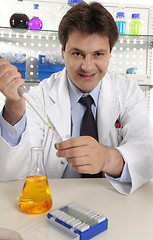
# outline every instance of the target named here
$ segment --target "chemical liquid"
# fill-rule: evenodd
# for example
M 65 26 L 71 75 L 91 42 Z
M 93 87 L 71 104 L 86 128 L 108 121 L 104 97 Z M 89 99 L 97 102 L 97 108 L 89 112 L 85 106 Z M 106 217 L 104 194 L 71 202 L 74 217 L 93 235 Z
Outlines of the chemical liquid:
M 42 26 L 42 21 L 37 17 L 33 17 L 29 22 L 28 24 L 29 28 L 29 29 L 36 30 L 41 30 L 43 25 Z
M 22 14 L 16 13 L 12 15 L 10 19 L 10 24 L 12 28 L 19 28 L 28 29 L 28 25 L 29 19 L 27 15 L 26 14 Z
M 43 24 L 40 18 L 39 17 L 39 4 L 33 4 L 33 8 L 34 10 L 33 14 L 34 14 L 32 19 L 30 19 L 28 24 L 29 28 L 30 29 L 37 30 L 41 30 L 43 25 Z
M 141 29 L 140 14 L 139 13 L 136 13 L 132 14 L 132 20 L 130 24 L 129 33 L 129 34 L 134 35 L 140 35 L 141 33 Z
M 137 21 L 138 22 L 131 22 L 130 25 L 129 34 L 134 35 L 140 35 L 141 33 L 141 23 Z
M 118 33 L 122 35 L 123 34 L 125 34 L 126 28 L 126 23 L 123 21 L 118 21 L 116 22 L 118 29 Z
M 32 175 L 34 176 L 28 176 L 26 177 L 22 192 L 21 193 L 19 200 L 18 205 L 20 211 L 29 214 L 39 214 L 48 211 L 52 206 L 52 200 L 48 183 L 48 179 L 44 176 L 36 175 Z
M 121 34 L 125 34 L 126 30 L 126 23 L 124 19 L 125 17 L 125 13 L 123 12 L 117 12 L 116 15 L 116 22 L 118 30 L 118 33 Z

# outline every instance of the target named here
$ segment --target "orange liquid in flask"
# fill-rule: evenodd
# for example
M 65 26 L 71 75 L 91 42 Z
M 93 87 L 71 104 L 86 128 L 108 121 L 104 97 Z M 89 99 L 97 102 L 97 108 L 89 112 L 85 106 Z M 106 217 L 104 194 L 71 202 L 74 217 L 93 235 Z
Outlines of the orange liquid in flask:
M 25 213 L 30 214 L 39 214 L 48 211 L 52 206 L 52 200 L 48 183 L 48 180 L 46 176 L 36 175 L 32 175 L 34 176 L 28 176 L 26 177 L 22 192 L 21 193 L 18 203 L 19 210 Z

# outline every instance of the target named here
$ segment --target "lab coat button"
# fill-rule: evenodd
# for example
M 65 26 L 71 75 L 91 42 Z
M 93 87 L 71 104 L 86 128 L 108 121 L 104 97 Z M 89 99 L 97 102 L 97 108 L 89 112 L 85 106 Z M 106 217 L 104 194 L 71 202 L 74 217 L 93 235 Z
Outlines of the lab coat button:
M 15 135 L 16 134 L 14 130 L 13 132 L 12 130 L 11 135 Z
M 65 162 L 64 160 L 61 160 L 61 161 L 62 166 Z

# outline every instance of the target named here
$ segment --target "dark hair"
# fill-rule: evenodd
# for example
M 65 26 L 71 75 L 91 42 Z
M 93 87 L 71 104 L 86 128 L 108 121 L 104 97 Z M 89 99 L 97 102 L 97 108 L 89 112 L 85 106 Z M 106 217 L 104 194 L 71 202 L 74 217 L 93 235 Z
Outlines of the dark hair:
M 80 31 L 88 34 L 97 33 L 108 37 L 110 46 L 110 52 L 118 39 L 119 35 L 118 36 L 118 31 L 116 23 L 114 19 L 107 9 L 103 7 L 100 3 L 96 2 L 91 2 L 93 3 L 88 4 L 84 2 L 79 2 L 79 3 L 73 6 L 63 17 L 59 25 L 58 33 L 58 37 L 61 44 L 62 44 L 64 51 L 68 40 L 69 34 L 74 30 L 78 30 Z

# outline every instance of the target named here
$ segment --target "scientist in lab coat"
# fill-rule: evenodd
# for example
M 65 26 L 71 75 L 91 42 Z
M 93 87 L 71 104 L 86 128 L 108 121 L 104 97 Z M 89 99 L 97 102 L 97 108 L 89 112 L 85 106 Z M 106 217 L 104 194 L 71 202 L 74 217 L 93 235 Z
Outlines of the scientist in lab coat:
M 100 3 L 89 3 L 81 2 L 72 7 L 61 20 L 58 33 L 62 48 L 61 52 L 65 63 L 65 69 L 42 81 L 38 86 L 31 89 L 28 94 L 33 100 L 36 106 L 47 119 L 50 124 L 55 127 L 55 131 L 64 138 L 68 136 L 72 137 L 65 141 L 59 142 L 57 138 L 34 111 L 25 102 L 23 98 L 19 96 L 18 91 L 19 86 L 24 85 L 24 81 L 14 66 L 4 59 L 0 59 L 0 91 L 5 95 L 6 99 L 5 105 L 1 113 L 0 120 L 1 137 L 0 138 L 0 181 L 7 181 L 24 177 L 27 175 L 28 167 L 30 160 L 30 151 L 32 146 L 40 146 L 44 147 L 44 158 L 45 166 L 48 178 L 62 178 L 81 177 L 81 174 L 87 173 L 92 175 L 102 171 L 116 189 L 123 194 L 129 194 L 141 186 L 153 177 L 153 131 L 150 123 L 144 95 L 136 82 L 121 74 L 112 74 L 107 71 L 112 49 L 115 43 L 118 39 L 118 33 L 116 24 L 110 13 Z M 98 141 L 89 136 L 80 136 L 80 131 L 81 119 L 85 110 L 78 101 L 81 96 L 85 96 L 90 94 L 94 100 L 92 107 L 93 113 L 97 121 L 98 133 Z

